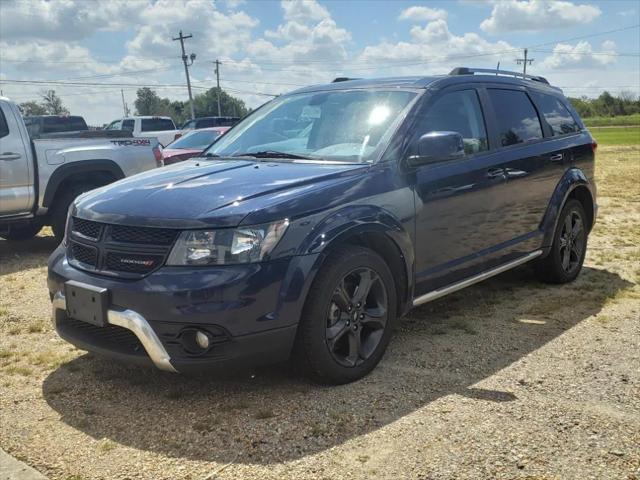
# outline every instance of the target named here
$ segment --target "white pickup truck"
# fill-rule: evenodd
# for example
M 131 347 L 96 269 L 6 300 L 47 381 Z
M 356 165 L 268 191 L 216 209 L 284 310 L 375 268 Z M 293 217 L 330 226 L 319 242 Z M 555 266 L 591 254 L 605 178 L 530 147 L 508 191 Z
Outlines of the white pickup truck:
M 31 140 L 22 117 L 15 103 L 4 97 L 0 97 L 0 237 L 9 240 L 23 240 L 35 236 L 44 225 L 50 225 L 57 239 L 63 239 L 67 211 L 72 201 L 82 193 L 134 174 L 164 165 L 157 138 L 63 138 Z
M 108 130 L 123 130 L 130 131 L 134 137 L 156 137 L 163 147 L 174 141 L 177 138 L 181 136 L 182 131 L 177 129 L 173 121 L 170 117 L 154 116 L 135 116 L 118 119 L 112 122 L 105 128 Z

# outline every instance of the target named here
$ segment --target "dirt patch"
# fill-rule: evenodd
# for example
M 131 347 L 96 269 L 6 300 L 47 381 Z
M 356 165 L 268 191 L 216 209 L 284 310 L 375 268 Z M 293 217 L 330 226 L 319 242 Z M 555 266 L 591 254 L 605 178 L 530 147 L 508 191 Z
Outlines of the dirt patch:
M 355 384 L 330 388 L 312 385 L 280 368 L 260 370 L 232 379 L 190 378 L 123 366 L 77 350 L 56 337 L 49 324 L 50 304 L 46 287 L 46 260 L 54 245 L 47 231 L 33 241 L 16 244 L 0 243 L 0 446 L 54 479 L 353 478 L 522 478 L 535 479 L 640 478 L 640 162 L 640 147 L 604 147 L 599 150 L 598 173 L 600 213 L 590 243 L 586 266 L 576 283 L 558 287 L 536 283 L 529 269 L 524 267 L 414 310 L 401 324 L 383 362 L 370 376 Z

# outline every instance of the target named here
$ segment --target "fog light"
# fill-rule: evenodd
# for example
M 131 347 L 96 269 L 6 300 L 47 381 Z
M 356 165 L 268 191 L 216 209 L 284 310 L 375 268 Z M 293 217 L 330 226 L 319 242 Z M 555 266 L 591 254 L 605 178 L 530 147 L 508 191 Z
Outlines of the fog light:
M 209 335 L 202 331 L 198 331 L 195 336 L 195 340 L 197 345 L 202 349 L 205 350 L 209 348 L 210 342 Z

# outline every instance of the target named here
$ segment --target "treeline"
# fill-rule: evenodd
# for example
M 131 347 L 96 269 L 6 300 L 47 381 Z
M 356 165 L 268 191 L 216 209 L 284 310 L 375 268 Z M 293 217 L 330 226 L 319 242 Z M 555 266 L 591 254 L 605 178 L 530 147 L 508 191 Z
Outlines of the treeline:
M 137 96 L 134 103 L 137 115 L 147 115 L 170 116 L 177 125 L 181 125 L 190 118 L 190 110 L 188 101 L 171 100 L 167 98 L 163 98 L 150 88 L 145 87 L 137 90 Z M 194 97 L 194 110 L 196 118 L 207 116 L 218 116 L 217 87 L 214 87 Z M 220 97 L 220 115 L 241 117 L 247 114 L 249 110 L 243 101 L 226 93 L 221 88 Z
M 619 96 L 614 96 L 605 90 L 598 98 L 590 98 L 583 96 L 579 98 L 569 97 L 569 99 L 576 110 L 582 118 L 597 117 L 611 117 L 625 115 L 630 115 L 640 113 L 640 101 L 637 95 L 630 92 L 621 92 Z

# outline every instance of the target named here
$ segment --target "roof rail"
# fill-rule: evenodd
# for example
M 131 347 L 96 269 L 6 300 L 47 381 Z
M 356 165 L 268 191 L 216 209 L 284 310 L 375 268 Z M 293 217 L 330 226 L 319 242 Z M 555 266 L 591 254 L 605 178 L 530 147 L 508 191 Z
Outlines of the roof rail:
M 452 70 L 448 75 L 466 75 L 478 73 L 492 74 L 497 75 L 510 76 L 518 78 L 524 78 L 543 83 L 549 84 L 548 80 L 544 77 L 525 74 L 518 72 L 508 71 L 495 69 L 473 68 L 463 67 L 459 67 Z
M 358 80 L 358 78 L 341 77 L 337 77 L 330 83 L 335 83 L 347 81 L 354 80 Z

